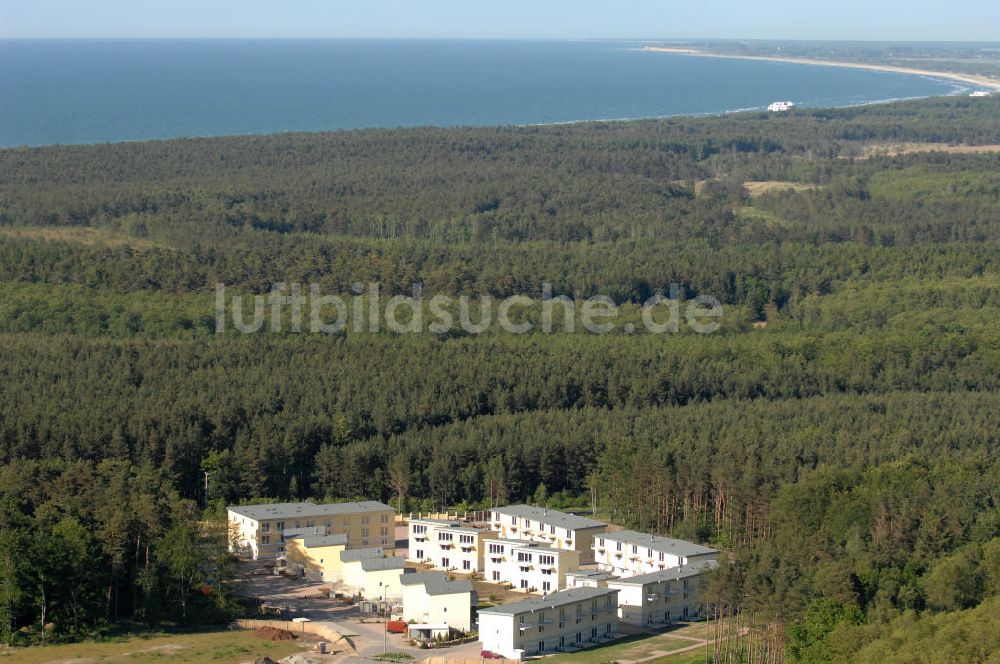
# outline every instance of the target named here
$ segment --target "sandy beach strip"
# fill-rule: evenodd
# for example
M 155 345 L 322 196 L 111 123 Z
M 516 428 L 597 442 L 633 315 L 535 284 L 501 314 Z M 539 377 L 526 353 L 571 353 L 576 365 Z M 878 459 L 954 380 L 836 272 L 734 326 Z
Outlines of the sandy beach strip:
M 690 56 L 774 62 L 858 69 L 915 75 L 951 80 L 1000 93 L 1000 80 L 977 75 L 886 65 L 832 61 L 817 59 L 770 56 L 751 56 L 720 54 L 691 48 L 644 46 L 637 50 Z

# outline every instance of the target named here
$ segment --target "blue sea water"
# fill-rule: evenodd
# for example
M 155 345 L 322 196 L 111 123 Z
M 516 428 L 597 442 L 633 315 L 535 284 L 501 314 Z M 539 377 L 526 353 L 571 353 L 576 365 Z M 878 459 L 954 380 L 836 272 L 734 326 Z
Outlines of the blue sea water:
M 771 101 L 789 99 L 808 107 L 836 107 L 894 99 L 950 94 L 961 89 L 959 84 L 912 75 L 782 63 L 705 58 L 638 51 L 639 44 L 616 42 L 309 40 L 116 40 L 26 41 L 0 41 L 0 146 L 39 145 L 377 127 L 536 124 L 718 113 L 766 107 Z

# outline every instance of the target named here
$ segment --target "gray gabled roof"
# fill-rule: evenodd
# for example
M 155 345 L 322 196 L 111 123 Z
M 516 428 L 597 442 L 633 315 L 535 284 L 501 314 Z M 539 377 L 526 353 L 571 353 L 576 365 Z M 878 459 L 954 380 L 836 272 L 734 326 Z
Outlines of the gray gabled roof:
M 286 537 L 286 539 L 294 539 L 301 540 L 304 546 L 308 548 L 331 546 L 337 546 L 339 545 L 346 546 L 348 542 L 347 534 L 334 534 L 332 535 L 294 535 L 290 537 Z
M 405 586 L 422 584 L 429 580 L 438 579 L 447 579 L 446 573 L 443 571 L 421 571 L 403 575 L 400 578 L 401 585 Z
M 309 517 L 320 517 L 359 513 L 387 511 L 394 511 L 392 507 L 377 501 L 363 501 L 361 502 L 351 502 L 327 504 L 318 504 L 306 502 L 294 503 L 282 503 L 238 506 L 233 504 L 227 508 L 229 511 L 254 520 L 265 520 L 282 518 Z
M 627 530 L 599 535 L 604 540 L 653 549 L 654 552 L 662 552 L 686 557 L 718 553 L 718 550 L 703 546 L 692 542 Z
M 466 593 L 472 593 L 474 589 L 471 581 L 467 579 L 460 579 L 450 580 L 446 579 L 444 580 L 434 580 L 425 582 L 424 587 L 428 595 L 442 595 Z
M 362 560 L 372 558 L 381 558 L 385 554 L 381 548 L 360 548 L 358 549 L 349 549 L 341 552 L 340 559 L 342 563 Z
M 711 560 L 640 575 L 611 580 L 608 585 L 643 585 L 692 578 L 717 569 L 719 565 L 718 561 Z
M 538 521 L 547 525 L 552 525 L 570 530 L 590 529 L 600 527 L 606 527 L 605 523 L 591 519 L 561 512 L 522 504 L 496 508 L 492 510 L 501 514 Z
M 362 570 L 366 572 L 373 571 L 379 571 L 399 569 L 405 569 L 405 558 L 396 556 L 395 557 L 377 558 L 365 558 L 360 560 Z
M 581 601 L 591 600 L 595 598 L 601 598 L 618 591 L 602 588 L 583 587 L 564 590 L 542 597 L 498 606 L 479 609 L 478 614 L 513 615 L 548 609 L 554 609 Z
M 423 585 L 427 595 L 443 595 L 473 592 L 473 583 L 467 579 L 458 579 L 450 580 L 445 572 L 439 571 L 427 571 L 400 575 L 400 582 L 402 586 Z

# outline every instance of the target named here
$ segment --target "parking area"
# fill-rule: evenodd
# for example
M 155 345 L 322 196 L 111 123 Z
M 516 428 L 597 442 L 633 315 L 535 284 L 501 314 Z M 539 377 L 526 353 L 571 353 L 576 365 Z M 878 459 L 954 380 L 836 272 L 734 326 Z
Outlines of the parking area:
M 346 649 L 333 656 L 323 656 L 312 653 L 301 653 L 293 664 L 320 664 L 330 662 L 358 664 L 377 661 L 372 658 L 385 652 L 401 652 L 410 655 L 416 663 L 428 657 L 478 658 L 480 648 L 478 642 L 438 649 L 421 649 L 412 645 L 404 635 L 385 634 L 384 623 L 379 616 L 363 616 L 357 604 L 345 599 L 330 598 L 331 583 L 320 584 L 273 574 L 267 561 L 248 561 L 243 563 L 234 587 L 239 596 L 260 601 L 262 605 L 279 610 L 283 619 L 290 620 L 303 618 L 328 625 L 347 638 L 354 650 Z
M 339 620 L 358 614 L 358 607 L 349 601 L 330 597 L 331 584 L 311 582 L 303 579 L 294 579 L 281 575 L 275 575 L 270 572 L 271 568 L 266 561 L 249 561 L 241 564 L 240 573 L 233 587 L 238 596 L 258 600 L 263 606 L 278 609 L 283 619 L 306 618 L 313 620 Z

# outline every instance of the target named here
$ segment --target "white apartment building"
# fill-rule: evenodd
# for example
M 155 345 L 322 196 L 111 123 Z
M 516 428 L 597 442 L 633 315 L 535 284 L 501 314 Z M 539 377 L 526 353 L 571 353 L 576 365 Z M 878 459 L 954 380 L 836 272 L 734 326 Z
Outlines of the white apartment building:
M 390 547 L 394 545 L 394 509 L 378 501 L 365 501 L 333 504 L 295 503 L 266 504 L 228 507 L 228 520 L 230 527 L 230 551 L 253 559 L 278 557 L 285 552 L 284 541 L 286 534 L 311 535 L 346 535 L 349 548 L 373 546 Z
M 403 599 L 403 588 L 400 580 L 402 576 L 412 574 L 414 570 L 406 570 L 404 557 L 377 557 L 369 555 L 362 557 L 351 556 L 349 551 L 345 551 L 341 557 L 342 581 L 341 588 L 351 593 L 359 595 L 364 599 L 374 601 L 384 599 L 388 601 L 397 601 Z
M 718 561 L 710 560 L 656 572 L 608 581 L 608 588 L 618 591 L 619 618 L 622 622 L 638 626 L 665 625 L 676 621 L 703 617 L 706 613 L 705 608 L 704 591 L 702 587 L 703 576 L 718 567 Z
M 412 519 L 408 526 L 408 560 L 423 563 L 429 563 L 435 568 L 448 571 L 452 570 L 465 573 L 480 573 L 483 569 L 483 540 L 494 533 L 488 530 L 474 527 L 460 522 L 431 519 Z
M 718 554 L 717 550 L 686 541 L 636 532 L 629 529 L 612 533 L 604 533 L 596 537 L 593 544 L 594 560 L 600 570 L 609 572 L 617 576 L 624 577 L 646 574 L 709 560 L 715 560 Z
M 528 540 L 546 544 L 556 548 L 578 551 L 581 565 L 593 562 L 593 537 L 605 531 L 606 523 L 557 511 L 525 505 L 513 505 L 505 507 L 495 508 L 490 512 L 491 528 L 499 533 L 500 538 Z
M 579 568 L 579 553 L 574 550 L 559 549 L 531 541 L 500 539 L 484 539 L 485 556 L 484 561 L 484 580 L 494 583 L 509 583 L 513 589 L 525 592 L 548 594 L 555 592 L 565 587 L 567 573 Z
M 479 610 L 479 637 L 482 649 L 512 659 L 561 651 L 575 651 L 616 637 L 618 628 L 618 606 L 617 591 L 612 589 L 577 588 L 559 592 L 543 597 Z
M 407 574 L 401 574 L 400 580 L 403 591 L 403 612 L 402 619 L 407 622 L 423 625 L 447 625 L 450 630 L 469 632 L 473 629 L 474 608 L 478 602 L 477 595 L 468 579 L 449 580 L 444 572 L 433 571 Z

